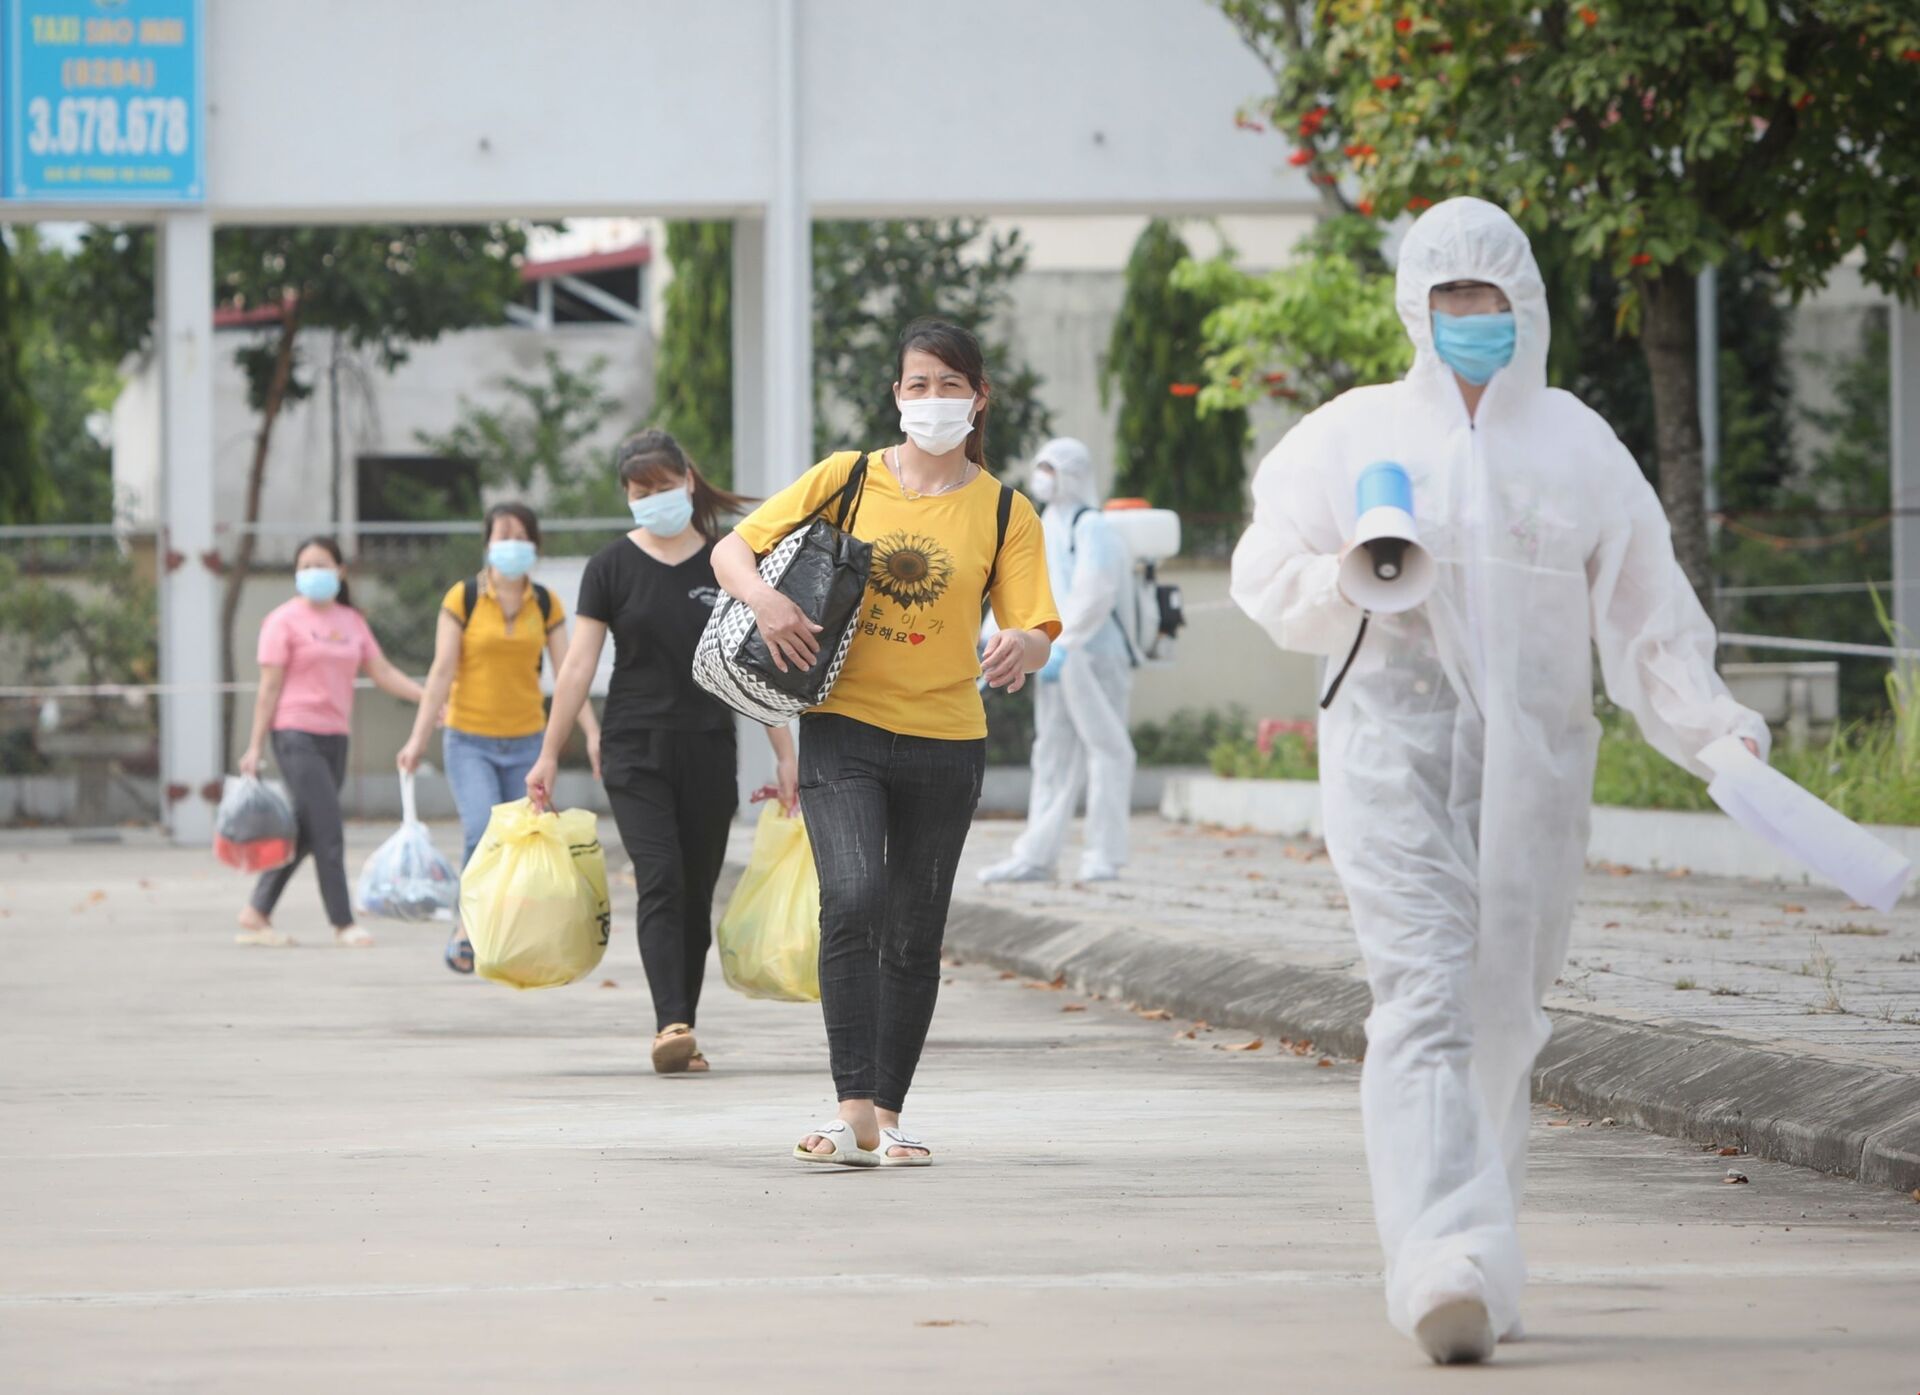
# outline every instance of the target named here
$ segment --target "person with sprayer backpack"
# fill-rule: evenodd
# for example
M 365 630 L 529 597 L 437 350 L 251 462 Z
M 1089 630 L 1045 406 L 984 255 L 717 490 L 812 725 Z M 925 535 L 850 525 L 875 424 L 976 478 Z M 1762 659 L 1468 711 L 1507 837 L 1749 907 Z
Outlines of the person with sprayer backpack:
M 1078 881 L 1115 880 L 1125 864 L 1135 756 L 1127 719 L 1136 656 L 1119 609 L 1131 580 L 1131 562 L 1123 541 L 1103 516 L 1088 447 L 1075 438 L 1051 440 L 1036 454 L 1029 491 L 1044 504 L 1042 519 L 1050 576 L 1061 610 L 1062 630 L 1034 695 L 1035 732 L 1027 825 L 1008 858 L 981 871 L 980 880 L 989 883 L 1051 880 L 1080 794 L 1086 790 L 1086 840 Z
M 1584 860 L 1599 733 L 1592 705 L 1595 650 L 1607 692 L 1664 756 L 1704 777 L 1700 751 L 1730 734 L 1765 755 L 1766 723 L 1734 700 L 1714 669 L 1715 629 L 1678 564 L 1659 499 L 1607 422 L 1569 393 L 1548 387 L 1546 290 L 1526 236 L 1504 210 L 1475 198 L 1454 198 L 1423 213 L 1406 234 L 1396 261 L 1396 306 L 1417 353 L 1403 381 L 1352 389 L 1295 424 L 1256 473 L 1253 522 L 1233 554 L 1231 596 L 1281 647 L 1346 661 L 1343 683 L 1321 715 L 1319 757 L 1326 846 L 1347 894 L 1372 996 L 1360 1103 L 1391 1322 L 1440 1363 L 1480 1362 L 1518 1334 L 1525 1267 L 1517 1230 L 1525 1170 L 1532 1064 L 1550 1034 L 1541 999 L 1562 969 Z M 1340 562 L 1355 543 L 1360 477 L 1382 460 L 1405 468 L 1420 542 L 1435 560 L 1434 587 L 1417 608 L 1368 614 L 1345 593 Z
M 543 656 L 550 659 L 557 676 L 569 647 L 563 604 L 529 576 L 539 556 L 540 528 L 536 515 L 522 503 L 508 502 L 490 507 L 482 521 L 486 552 L 482 570 L 450 586 L 439 610 L 434 657 L 411 734 L 395 761 L 406 775 L 418 770 L 437 720 L 444 709 L 443 762 L 463 828 L 463 870 L 483 835 L 493 806 L 523 797 L 525 776 L 540 756 L 547 716 L 540 686 Z M 457 924 L 443 955 L 449 968 L 461 974 L 473 972 L 473 949 L 464 932 Z M 589 707 L 582 717 L 590 762 L 599 774 L 599 728 Z

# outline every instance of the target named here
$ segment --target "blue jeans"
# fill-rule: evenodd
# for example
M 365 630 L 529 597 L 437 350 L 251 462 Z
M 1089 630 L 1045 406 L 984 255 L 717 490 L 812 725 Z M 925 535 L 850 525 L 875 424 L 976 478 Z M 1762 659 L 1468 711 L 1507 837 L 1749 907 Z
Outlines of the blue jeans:
M 491 810 L 495 805 L 526 798 L 525 777 L 538 759 L 543 743 L 543 733 L 511 738 L 477 736 L 450 727 L 443 732 L 443 757 L 447 778 L 460 817 L 464 839 L 462 870 L 470 859 L 487 826 Z

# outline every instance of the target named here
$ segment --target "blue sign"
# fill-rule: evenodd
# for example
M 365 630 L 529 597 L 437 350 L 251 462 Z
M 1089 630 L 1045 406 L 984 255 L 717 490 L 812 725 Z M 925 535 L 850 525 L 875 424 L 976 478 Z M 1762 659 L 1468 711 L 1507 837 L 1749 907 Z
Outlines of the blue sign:
M 203 0 L 0 0 L 5 19 L 0 34 L 0 137 L 4 150 L 0 189 L 6 199 L 53 202 L 154 204 L 203 201 L 205 180 L 202 132 L 204 105 Z

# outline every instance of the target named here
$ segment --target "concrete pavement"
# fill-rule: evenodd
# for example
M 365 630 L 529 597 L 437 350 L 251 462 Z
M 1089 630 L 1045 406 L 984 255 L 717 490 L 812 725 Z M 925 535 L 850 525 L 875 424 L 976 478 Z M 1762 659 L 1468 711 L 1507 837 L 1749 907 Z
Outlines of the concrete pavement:
M 650 1022 L 624 884 L 616 878 L 620 933 L 591 983 L 524 996 L 441 969 L 438 929 L 375 924 L 377 949 L 240 950 L 229 939 L 244 883 L 197 851 L 52 847 L 0 851 L 0 1089 L 7 1125 L 0 1147 L 0 1384 L 20 1392 L 753 1391 L 1393 1391 L 1481 1380 L 1564 1395 L 1621 1389 L 1903 1390 L 1920 1381 L 1911 1299 L 1920 1270 L 1920 1207 L 1901 1195 L 1541 1110 L 1528 1232 L 1538 1278 L 1526 1314 L 1531 1335 L 1482 1376 L 1432 1369 L 1383 1323 L 1350 1063 L 1221 1049 L 1246 1033 L 1201 1033 L 968 964 L 953 967 L 908 1119 L 942 1151 L 938 1168 L 854 1174 L 790 1163 L 783 1154 L 806 1124 L 832 1111 L 817 1009 L 742 1001 L 714 980 L 701 1026 L 714 1075 L 661 1081 L 643 1063 Z M 304 873 L 291 888 L 279 923 L 319 944 L 317 896 Z M 361 851 L 385 830 L 354 831 Z

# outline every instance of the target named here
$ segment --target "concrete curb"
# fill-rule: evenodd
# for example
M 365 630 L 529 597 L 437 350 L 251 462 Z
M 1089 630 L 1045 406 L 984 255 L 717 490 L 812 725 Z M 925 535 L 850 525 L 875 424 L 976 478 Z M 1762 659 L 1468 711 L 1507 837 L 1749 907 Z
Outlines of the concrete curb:
M 1603 1117 L 1690 1142 L 1740 1147 L 1750 1153 L 1906 1191 L 1920 1188 L 1920 1076 L 1820 1054 L 1815 1048 L 1744 1041 L 1719 1032 L 1638 1021 L 1622 1015 L 1555 1010 L 1552 1039 L 1534 1068 L 1534 1096 L 1593 1117 Z M 1266 962 L 1229 949 L 1184 944 L 1149 931 L 1088 925 L 1023 913 L 999 903 L 955 897 L 945 940 L 950 953 L 1041 979 L 1064 974 L 1072 987 L 1268 1035 L 1310 1040 L 1329 1053 L 1355 1057 L 1365 1054 L 1364 1022 L 1372 1001 L 1364 981 L 1344 972 Z

